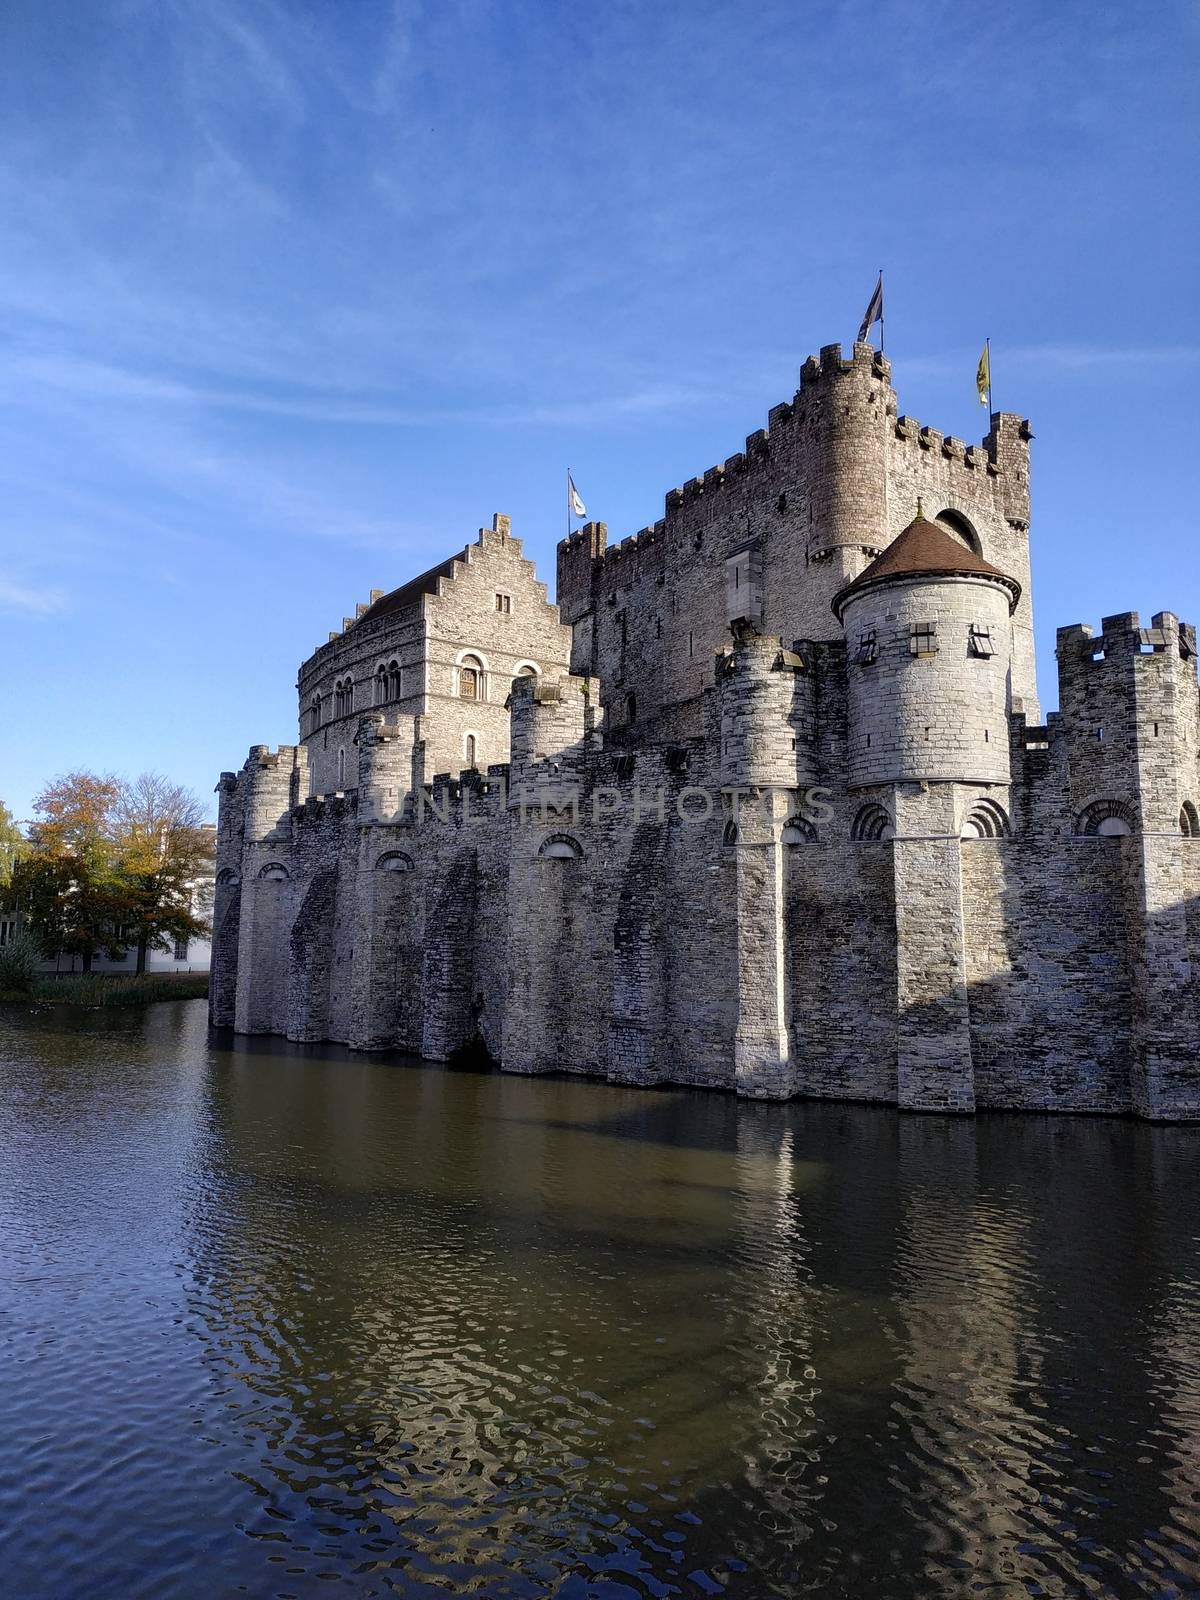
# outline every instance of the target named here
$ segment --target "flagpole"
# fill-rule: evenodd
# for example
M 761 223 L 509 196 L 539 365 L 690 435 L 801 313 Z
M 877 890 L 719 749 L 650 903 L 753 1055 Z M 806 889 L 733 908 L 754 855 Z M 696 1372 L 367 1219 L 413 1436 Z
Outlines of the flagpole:
M 985 337 L 985 348 L 987 352 L 988 386 L 988 399 L 989 425 L 994 411 L 992 389 L 992 376 L 990 356 L 990 338 Z
M 881 267 L 879 271 L 880 301 L 880 315 L 879 319 L 880 327 L 880 354 L 884 354 L 884 308 L 883 285 L 883 268 Z
M 571 502 L 570 489 L 571 479 L 569 465 L 567 469 L 566 486 L 566 509 L 567 513 L 566 528 L 567 538 L 570 539 L 571 533 Z

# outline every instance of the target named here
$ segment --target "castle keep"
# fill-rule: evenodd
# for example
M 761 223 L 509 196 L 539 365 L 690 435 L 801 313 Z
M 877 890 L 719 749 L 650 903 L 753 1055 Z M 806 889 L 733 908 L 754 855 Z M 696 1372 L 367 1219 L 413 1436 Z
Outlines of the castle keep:
M 887 360 L 863 343 L 846 360 L 836 344 L 805 363 L 799 390 L 738 453 L 667 494 L 664 519 L 610 548 L 601 522 L 559 543 L 555 606 L 501 515 L 463 551 L 396 591 L 374 594 L 300 667 L 298 744 L 253 747 L 241 772 L 222 774 L 210 1015 L 217 1026 L 445 1058 L 480 1043 L 509 1072 L 579 1071 L 631 1083 L 683 1082 L 758 1097 L 823 1096 L 963 1113 L 986 1107 L 1200 1117 L 1200 715 L 1195 630 L 1164 611 L 1143 628 L 1133 612 L 1058 631 L 1060 710 L 1041 721 L 1036 695 L 1029 558 L 1029 424 L 1003 412 L 971 447 L 899 413 Z

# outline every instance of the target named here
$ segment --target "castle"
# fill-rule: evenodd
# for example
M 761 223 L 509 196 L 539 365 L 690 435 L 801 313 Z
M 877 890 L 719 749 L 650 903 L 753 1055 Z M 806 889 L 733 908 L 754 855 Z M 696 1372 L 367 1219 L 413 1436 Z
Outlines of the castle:
M 252 749 L 241 772 L 222 774 L 210 1016 L 216 1026 L 444 1058 L 482 1047 L 509 1072 L 576 1071 L 628 1083 L 715 1086 L 753 1097 L 824 1096 L 959 1113 L 984 1108 L 1125 1112 L 1165 1120 L 1200 1116 L 1200 715 L 1195 630 L 1164 611 L 1145 628 L 1132 613 L 1058 631 L 1059 711 L 1041 722 L 1036 693 L 1029 557 L 1031 429 L 1018 415 L 995 413 L 982 443 L 969 446 L 899 413 L 888 360 L 861 342 L 847 360 L 836 344 L 804 363 L 799 390 L 739 452 L 667 494 L 664 519 L 610 548 L 601 522 L 559 543 L 555 605 L 501 515 L 460 553 L 391 593 L 375 592 L 299 669 L 299 743 Z

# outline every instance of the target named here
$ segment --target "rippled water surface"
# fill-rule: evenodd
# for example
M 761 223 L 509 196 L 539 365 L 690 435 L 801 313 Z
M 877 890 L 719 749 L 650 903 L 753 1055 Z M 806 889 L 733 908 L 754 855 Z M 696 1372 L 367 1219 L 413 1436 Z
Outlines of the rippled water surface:
M 0 1017 L 0 1591 L 20 1597 L 447 1595 L 615 1600 L 646 1596 L 1157 1596 L 1200 1595 L 1200 1132 L 1106 1120 L 901 1117 L 885 1109 L 740 1103 L 719 1095 L 478 1074 L 207 1034 L 202 1002 L 129 1013 Z

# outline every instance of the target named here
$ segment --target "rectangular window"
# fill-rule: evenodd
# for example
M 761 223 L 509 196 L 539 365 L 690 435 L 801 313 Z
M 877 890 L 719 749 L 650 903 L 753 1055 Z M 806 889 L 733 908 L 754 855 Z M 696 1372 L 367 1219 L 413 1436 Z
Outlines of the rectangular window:
M 507 594 L 498 592 L 495 596 L 495 606 L 497 612 L 506 615 L 511 613 L 511 596 Z
M 176 940 L 174 948 L 174 959 L 177 961 L 186 961 L 188 957 L 189 943 L 185 940 Z
M 874 663 L 878 656 L 878 646 L 875 628 L 860 632 L 859 644 L 854 657 L 855 664 L 865 665 Z
M 988 658 L 995 656 L 995 649 L 991 636 L 990 629 L 979 624 L 971 624 L 969 638 L 969 652 L 973 657 Z
M 936 621 L 912 623 L 909 630 L 909 641 L 910 653 L 914 656 L 930 655 L 937 652 Z

